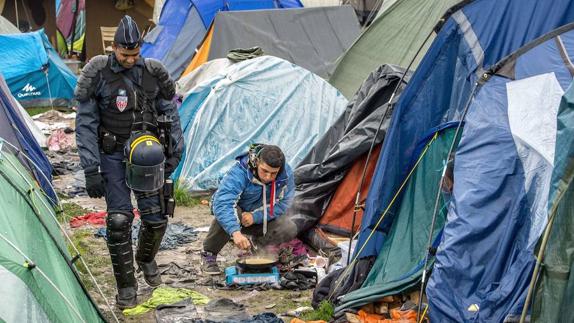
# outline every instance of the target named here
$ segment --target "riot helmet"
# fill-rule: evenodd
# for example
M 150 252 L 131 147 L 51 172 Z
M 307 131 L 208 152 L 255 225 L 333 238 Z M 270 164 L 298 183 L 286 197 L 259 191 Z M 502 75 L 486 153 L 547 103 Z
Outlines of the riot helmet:
M 164 183 L 164 167 L 165 159 L 163 147 L 158 139 L 152 134 L 148 132 L 134 132 L 126 143 L 124 151 L 126 159 L 126 178 L 127 186 L 136 191 L 148 192 L 160 190 Z

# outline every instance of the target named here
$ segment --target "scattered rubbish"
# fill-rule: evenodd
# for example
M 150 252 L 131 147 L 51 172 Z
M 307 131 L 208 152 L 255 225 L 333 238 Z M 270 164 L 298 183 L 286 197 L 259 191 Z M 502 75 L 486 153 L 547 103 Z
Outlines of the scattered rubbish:
M 172 304 L 164 304 L 156 306 L 155 317 L 157 323 L 176 323 L 191 322 L 191 320 L 195 318 L 200 318 L 195 305 L 192 304 L 191 299 L 188 298 L 182 301 Z
M 167 250 L 176 248 L 187 244 L 198 239 L 198 236 L 194 228 L 185 224 L 181 223 L 168 223 L 167 229 L 160 246 L 160 250 Z M 141 222 L 137 220 L 132 226 L 132 241 L 136 245 L 139 232 L 141 226 Z M 106 240 L 106 228 L 100 228 L 95 234 L 96 237 L 102 237 Z
M 193 268 L 192 264 L 182 265 L 178 264 L 174 262 L 171 262 L 167 264 L 159 264 L 159 270 L 163 278 L 164 283 L 171 286 L 177 288 L 186 288 L 197 283 L 197 272 Z
M 159 287 L 153 291 L 151 298 L 136 307 L 123 310 L 123 314 L 127 316 L 140 315 L 146 313 L 162 304 L 173 304 L 186 299 L 190 298 L 195 305 L 204 305 L 209 302 L 209 298 L 206 296 L 192 290 L 181 288 Z
M 291 310 L 283 314 L 285 316 L 296 317 L 300 317 L 302 314 L 313 311 L 313 308 L 308 306 L 303 306 L 305 307 L 299 307 L 293 310 Z
M 77 228 L 87 224 L 95 225 L 98 226 L 105 225 L 107 213 L 105 211 L 101 211 L 99 212 L 92 212 L 82 216 L 77 216 L 73 217 L 70 221 L 70 227 L 75 228 Z
M 267 305 L 263 308 L 267 309 L 271 309 L 275 307 L 277 305 L 274 303 L 272 304 Z
M 292 290 L 302 290 L 311 289 L 315 287 L 316 283 L 316 279 L 308 277 L 301 273 L 287 272 L 281 279 L 280 284 L 282 288 Z
M 204 308 L 207 317 L 210 321 L 221 322 L 237 321 L 250 319 L 251 317 L 246 311 L 244 304 L 239 304 L 230 299 L 226 298 L 221 298 L 219 299 L 211 300 Z
M 256 290 L 253 290 L 248 293 L 244 294 L 234 298 L 232 298 L 233 301 L 238 302 L 242 302 L 246 300 L 260 295 L 260 292 Z

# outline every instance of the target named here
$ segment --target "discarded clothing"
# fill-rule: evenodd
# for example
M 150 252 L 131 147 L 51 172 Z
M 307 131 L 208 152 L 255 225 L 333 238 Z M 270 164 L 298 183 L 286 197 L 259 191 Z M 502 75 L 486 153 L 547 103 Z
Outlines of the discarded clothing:
M 97 212 L 91 212 L 81 216 L 77 216 L 73 217 L 70 221 L 70 227 L 75 228 L 80 227 L 87 224 L 98 225 L 105 225 L 106 223 L 107 212 L 103 211 Z M 106 237 L 106 230 L 104 229 L 103 231 L 99 230 L 97 231 L 96 236 Z M 139 212 L 134 209 L 135 217 L 139 217 Z
M 282 288 L 292 290 L 305 290 L 314 288 L 316 283 L 316 278 L 311 278 L 299 273 L 287 272 L 282 278 L 281 276 L 280 284 Z
M 247 313 L 244 305 L 236 303 L 232 300 L 225 298 L 221 298 L 210 301 L 205 308 L 206 314 L 209 321 L 218 322 L 225 322 L 247 320 L 252 317 Z
M 99 212 L 92 212 L 82 216 L 77 216 L 73 217 L 70 221 L 70 227 L 75 228 L 77 228 L 87 224 L 98 225 L 96 226 L 105 225 L 107 213 L 105 211 L 101 211 Z
M 327 323 L 326 321 L 322 320 L 306 321 L 300 320 L 302 319 L 295 318 L 291 320 L 290 323 Z
M 195 231 L 193 227 L 186 225 L 182 223 L 168 223 L 167 229 L 160 246 L 160 250 L 165 250 L 174 249 L 180 246 L 182 246 L 198 239 L 198 235 Z M 139 221 L 134 223 L 132 227 L 132 241 L 135 245 L 137 242 L 138 236 L 141 224 Z M 106 228 L 100 228 L 95 234 L 96 237 L 102 237 L 106 239 Z
M 81 170 L 80 161 L 79 157 L 77 153 L 73 153 L 69 151 L 47 151 L 46 154 L 52 166 L 55 175 L 62 175 L 77 172 Z
M 195 284 L 197 280 L 196 272 L 191 264 L 187 266 L 181 266 L 175 262 L 171 262 L 167 264 L 159 264 L 159 270 L 162 276 L 164 276 L 164 283 L 173 287 L 187 287 L 186 284 Z M 169 276 L 169 278 L 165 278 L 165 276 Z
M 70 149 L 75 146 L 74 135 L 65 133 L 63 129 L 58 129 L 53 131 L 53 133 L 48 137 L 47 142 L 48 149 L 51 151 L 66 151 Z
M 160 305 L 165 304 L 173 304 L 186 299 L 191 298 L 194 305 L 204 305 L 209 302 L 209 298 L 206 296 L 192 290 L 180 288 L 160 287 L 153 291 L 152 296 L 150 299 L 134 308 L 123 310 L 123 314 L 127 316 L 140 315 L 154 309 Z
M 272 284 L 268 283 L 261 283 L 257 284 L 244 284 L 246 285 L 235 284 L 227 285 L 221 284 L 218 289 L 227 290 L 235 290 L 256 291 L 264 291 L 274 289 L 282 289 L 281 285 L 280 285 L 276 283 Z
M 309 254 L 308 253 L 307 249 L 302 241 L 298 239 L 292 239 L 294 240 L 276 245 L 272 245 L 266 246 L 266 250 L 274 254 L 280 254 L 281 250 L 285 249 L 289 250 L 291 254 L 295 257 L 305 255 Z
M 172 304 L 164 304 L 157 306 L 155 313 L 156 322 L 161 323 L 189 323 L 194 322 L 194 319 L 198 319 L 199 315 L 194 304 L 193 304 L 189 298 L 182 301 Z
M 363 310 L 359 310 L 359 312 L 355 316 L 360 322 L 371 323 L 416 323 L 416 311 L 412 310 L 406 311 L 401 311 L 397 309 L 393 309 L 390 311 L 391 319 L 386 319 L 383 315 L 375 314 L 370 314 Z M 346 314 L 352 316 L 352 314 Z
M 241 320 L 228 320 L 224 323 L 283 323 L 283 321 L 274 314 L 269 312 L 265 312 L 260 314 L 255 315 L 247 319 Z M 198 323 L 223 323 L 220 321 L 214 321 L 211 319 L 207 319 L 201 320 L 194 320 L 191 322 Z
M 261 47 L 251 47 L 253 48 L 241 49 L 243 48 L 234 49 L 230 50 L 227 55 L 228 59 L 235 63 L 241 61 L 258 57 L 264 55 L 264 53 Z
M 373 255 L 365 258 L 359 259 L 350 271 L 345 272 L 346 267 L 338 269 L 330 273 L 322 280 L 318 284 L 313 293 L 312 305 L 316 309 L 323 300 L 327 300 L 337 305 L 340 300 L 340 296 L 351 292 L 360 288 L 365 280 L 373 265 L 376 259 Z

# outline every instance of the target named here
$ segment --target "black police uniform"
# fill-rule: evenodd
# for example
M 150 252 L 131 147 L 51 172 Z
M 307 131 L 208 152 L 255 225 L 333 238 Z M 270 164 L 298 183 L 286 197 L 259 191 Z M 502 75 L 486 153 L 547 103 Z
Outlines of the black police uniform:
M 183 144 L 182 133 L 176 106 L 172 99 L 175 93 L 174 84 L 165 68 L 158 60 L 140 58 L 133 67 L 127 69 L 120 65 L 113 54 L 106 56 L 102 55 L 94 57 L 83 69 L 77 85 L 75 95 L 79 103 L 76 121 L 76 137 L 82 166 L 86 174 L 87 182 L 101 173 L 105 187 L 105 198 L 107 206 L 107 241 L 118 289 L 118 305 L 134 306 L 137 284 L 134 274 L 133 255 L 131 244 L 131 227 L 134 215 L 130 195 L 130 188 L 126 185 L 123 146 L 130 136 L 131 131 L 141 129 L 143 124 L 150 125 L 148 130 L 155 130 L 157 116 L 164 114 L 172 117 L 171 140 L 174 144 L 172 157 L 166 161 L 166 176 L 176 167 L 181 155 Z M 167 226 L 167 217 L 161 212 L 159 192 L 134 192 L 141 216 L 142 224 L 139 237 L 136 258 L 139 268 L 143 271 L 146 282 L 154 287 L 162 282 L 154 259 Z M 116 37 L 120 34 L 139 41 L 139 32 L 132 19 L 126 19 L 126 15 L 120 24 Z M 104 137 L 115 138 L 115 144 L 110 145 L 108 140 L 103 144 Z M 134 37 L 134 26 L 137 33 Z

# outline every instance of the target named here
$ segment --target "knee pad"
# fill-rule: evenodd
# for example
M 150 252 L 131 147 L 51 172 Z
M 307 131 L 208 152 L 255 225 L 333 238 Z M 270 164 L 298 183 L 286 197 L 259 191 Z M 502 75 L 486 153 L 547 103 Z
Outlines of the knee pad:
M 127 238 L 131 237 L 131 227 L 133 219 L 133 215 L 130 215 L 122 213 L 109 213 L 107 220 L 107 237 L 109 242 L 116 242 L 123 241 Z

